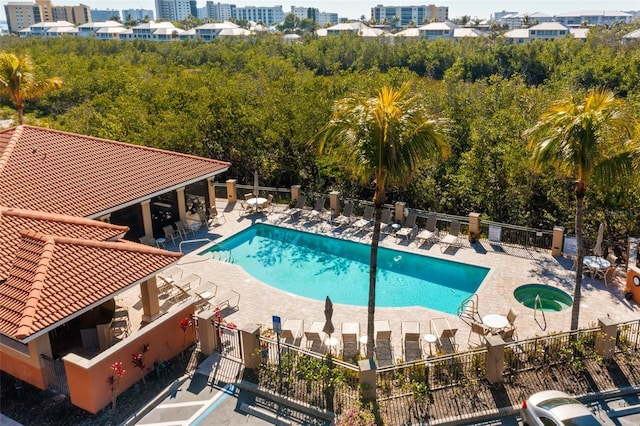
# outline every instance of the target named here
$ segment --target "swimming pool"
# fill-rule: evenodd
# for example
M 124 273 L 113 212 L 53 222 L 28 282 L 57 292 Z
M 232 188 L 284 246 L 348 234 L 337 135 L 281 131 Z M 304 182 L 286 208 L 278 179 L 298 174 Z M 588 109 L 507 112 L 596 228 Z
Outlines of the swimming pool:
M 245 271 L 260 281 L 284 291 L 317 300 L 323 300 L 328 296 L 336 303 L 351 305 L 366 306 L 368 299 L 370 245 L 263 224 L 257 224 L 199 253 L 201 255 L 230 261 L 243 267 Z M 378 265 L 376 291 L 376 307 L 389 307 L 421 306 L 456 315 L 461 302 L 475 292 L 489 271 L 487 268 L 407 253 L 380 247 L 378 253 Z

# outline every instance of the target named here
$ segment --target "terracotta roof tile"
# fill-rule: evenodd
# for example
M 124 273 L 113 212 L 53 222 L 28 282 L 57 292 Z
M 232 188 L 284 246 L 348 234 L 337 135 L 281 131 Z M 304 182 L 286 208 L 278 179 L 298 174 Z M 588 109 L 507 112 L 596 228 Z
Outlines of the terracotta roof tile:
M 37 127 L 23 125 L 0 132 L 0 179 L 2 186 L 0 193 L 0 205 L 58 213 L 84 217 L 93 215 L 173 187 L 220 173 L 229 167 L 229 163 L 194 156 Z
M 29 230 L 47 234 L 60 235 L 82 239 L 103 241 L 122 238 L 129 229 L 125 226 L 114 225 L 83 218 L 29 210 L 9 208 L 0 206 L 0 264 L 0 280 L 7 277 L 20 241 L 19 230 Z
M 20 231 L 15 256 L 8 278 L 0 287 L 0 333 L 18 339 L 25 339 L 37 332 L 73 314 L 78 312 L 171 264 L 182 255 L 123 240 L 111 241 L 100 241 L 58 236 L 28 230 Z

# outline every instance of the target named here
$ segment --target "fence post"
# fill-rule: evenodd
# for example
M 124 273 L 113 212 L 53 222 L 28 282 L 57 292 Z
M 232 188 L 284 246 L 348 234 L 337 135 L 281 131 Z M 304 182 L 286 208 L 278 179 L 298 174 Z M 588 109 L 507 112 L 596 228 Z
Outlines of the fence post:
M 227 197 L 228 201 L 229 202 L 227 203 L 232 204 L 237 202 L 237 197 L 236 180 L 234 179 L 230 179 L 226 181 Z
M 486 336 L 488 350 L 485 364 L 486 366 L 486 373 L 488 381 L 493 384 L 503 382 L 504 362 L 504 355 L 505 343 L 501 336 L 495 335 Z
M 298 199 L 300 195 L 301 189 L 300 185 L 292 185 L 291 188 L 291 201 L 293 201 L 297 202 Z
M 211 311 L 204 311 L 197 314 L 199 339 L 200 341 L 200 351 L 206 355 L 211 355 L 218 347 L 218 340 L 216 336 L 217 331 L 212 321 L 215 317 Z
M 472 212 L 473 213 L 469 213 L 469 231 L 470 235 L 478 235 L 480 231 L 480 215 L 481 214 Z
M 375 399 L 377 383 L 377 374 L 376 372 L 377 368 L 374 359 L 366 359 L 358 361 L 359 371 L 359 380 L 361 397 L 366 400 L 371 399 Z
M 336 191 L 333 191 L 329 193 L 330 199 L 330 204 L 331 218 L 332 220 L 340 215 L 340 192 Z
M 596 345 L 595 345 L 597 353 L 604 359 L 611 359 L 615 352 L 617 337 L 617 323 L 612 319 L 608 317 L 598 318 L 598 325 L 600 328 L 600 332 L 596 333 Z
M 395 205 L 395 220 L 397 223 L 404 224 L 405 217 L 404 216 L 404 211 L 406 206 L 406 202 L 396 202 Z
M 245 367 L 251 369 L 256 369 L 260 364 L 260 327 L 253 325 L 244 327 L 240 331 L 240 335 L 242 347 L 242 357 Z
M 551 255 L 555 257 L 561 256 L 564 236 L 564 227 L 554 227 L 553 229 L 552 244 L 552 248 Z

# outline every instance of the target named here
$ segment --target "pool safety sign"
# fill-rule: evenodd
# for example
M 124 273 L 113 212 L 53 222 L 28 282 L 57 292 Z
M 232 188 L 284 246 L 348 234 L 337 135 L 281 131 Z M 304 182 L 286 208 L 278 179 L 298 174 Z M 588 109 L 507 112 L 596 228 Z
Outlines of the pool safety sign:
M 274 316 L 276 315 L 272 316 L 273 328 L 274 332 L 279 336 L 281 333 L 281 318 L 278 316 Z

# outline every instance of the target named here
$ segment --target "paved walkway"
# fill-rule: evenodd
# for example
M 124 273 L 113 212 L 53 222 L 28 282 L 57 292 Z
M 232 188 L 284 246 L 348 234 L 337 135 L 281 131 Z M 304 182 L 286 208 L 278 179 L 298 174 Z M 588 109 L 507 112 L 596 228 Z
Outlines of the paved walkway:
M 398 242 L 391 236 L 387 236 L 380 241 L 381 246 L 449 260 L 488 267 L 490 271 L 477 291 L 480 315 L 495 313 L 506 315 L 511 307 L 519 313 L 516 322 L 518 338 L 523 339 L 569 329 L 571 309 L 534 316 L 534 311 L 523 306 L 514 298 L 513 293 L 518 286 L 529 283 L 543 283 L 572 294 L 575 272 L 571 270 L 571 259 L 555 258 L 546 253 L 506 247 L 496 247 L 485 242 L 469 245 L 467 240 L 462 248 L 443 251 L 438 244 L 418 247 L 412 242 Z M 261 282 L 247 273 L 239 266 L 198 255 L 204 243 L 200 242 L 181 246 L 194 251 L 181 258 L 177 265 L 189 273 L 195 273 L 222 286 L 232 288 L 242 294 L 238 310 L 224 312 L 226 319 L 241 327 L 252 327 L 258 324 L 270 326 L 272 315 L 278 315 L 283 319 L 303 319 L 307 330 L 313 321 L 324 321 L 324 301 L 310 299 L 281 291 Z M 221 205 L 217 207 L 225 212 L 225 219 L 222 224 L 201 231 L 196 238 L 206 238 L 212 241 L 220 241 L 258 222 L 268 223 L 365 243 L 370 243 L 370 234 L 348 232 L 348 228 L 339 229 L 325 221 L 290 220 L 279 211 L 267 214 L 242 215 L 230 205 Z M 606 287 L 602 281 L 584 277 L 580 317 L 580 327 L 596 326 L 598 318 L 609 316 L 620 322 L 639 318 L 640 310 L 638 306 L 625 300 L 618 285 Z M 419 321 L 422 335 L 429 332 L 431 319 L 446 317 L 452 326 L 458 328 L 456 339 L 461 351 L 466 348 L 471 328 L 458 317 L 422 307 L 384 308 L 376 307 L 376 320 L 388 319 L 391 325 L 395 360 L 402 357 L 401 321 Z M 333 321 L 338 331 L 342 322 L 360 322 L 362 334 L 366 333 L 367 307 L 334 304 Z M 139 312 L 130 312 L 134 324 L 136 315 L 141 315 L 138 288 L 128 292 L 127 303 Z M 164 300 L 163 308 L 170 309 L 170 303 Z M 474 336 L 470 345 L 478 344 Z

